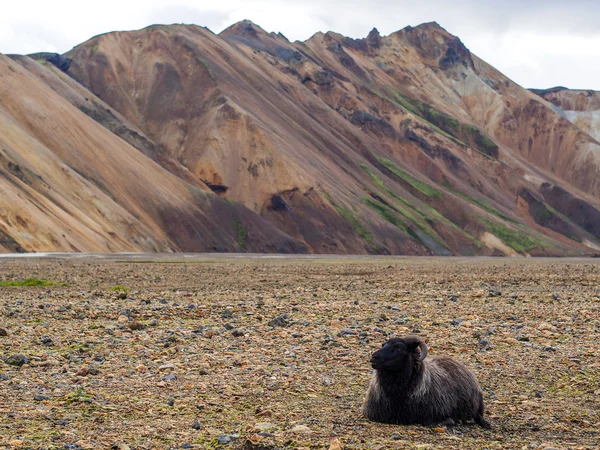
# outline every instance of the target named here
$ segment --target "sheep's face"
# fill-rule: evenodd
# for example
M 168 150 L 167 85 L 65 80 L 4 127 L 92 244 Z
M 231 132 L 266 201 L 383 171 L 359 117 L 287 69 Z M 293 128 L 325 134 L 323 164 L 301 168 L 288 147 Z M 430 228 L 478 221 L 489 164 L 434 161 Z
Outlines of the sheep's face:
M 424 343 L 418 338 L 414 337 L 409 337 L 405 338 L 393 338 L 384 343 L 381 349 L 373 353 L 371 360 L 371 366 L 376 370 L 392 372 L 400 372 L 406 370 L 407 367 L 413 365 L 415 361 L 419 361 L 423 359 L 426 354 L 426 350 L 423 352 Z

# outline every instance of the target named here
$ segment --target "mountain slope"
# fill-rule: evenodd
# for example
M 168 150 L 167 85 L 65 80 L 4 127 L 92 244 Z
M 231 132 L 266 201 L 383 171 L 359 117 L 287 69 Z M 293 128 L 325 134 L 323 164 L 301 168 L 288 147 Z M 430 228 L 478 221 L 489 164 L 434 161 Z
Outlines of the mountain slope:
M 257 243 L 249 232 L 247 246 L 328 253 L 484 254 L 577 255 L 599 250 L 600 231 L 591 218 L 599 214 L 599 143 L 585 130 L 571 124 L 555 106 L 519 86 L 470 53 L 460 41 L 435 23 L 409 27 L 384 38 L 374 29 L 365 39 L 353 40 L 334 33 L 318 33 L 305 42 L 290 42 L 281 34 L 268 33 L 246 20 L 216 35 L 202 27 L 181 25 L 153 26 L 139 31 L 111 33 L 95 37 L 60 58 L 41 55 L 43 65 L 26 58 L 19 63 L 72 106 L 96 121 L 138 157 L 164 171 L 160 174 L 196 193 L 194 197 L 205 221 L 224 222 L 212 205 L 231 206 L 219 196 L 245 206 L 259 229 L 266 230 Z M 143 192 L 135 190 L 117 202 L 131 212 L 146 202 Z M 155 178 L 144 173 L 138 180 L 140 188 Z M 265 244 L 267 236 L 278 236 L 279 245 Z M 110 176 L 97 181 L 120 185 Z M 163 229 L 161 221 L 151 218 L 150 222 Z M 96 169 L 91 161 L 87 173 Z
M 58 250 L 69 251 L 168 251 L 235 250 L 240 248 L 233 222 L 243 224 L 248 235 L 255 234 L 257 238 L 248 243 L 248 249 L 294 251 L 301 250 L 302 246 L 244 208 L 232 205 L 175 177 L 140 152 L 84 114 L 67 100 L 89 102 L 81 86 L 69 86 L 69 78 L 50 67 L 46 68 L 28 58 L 15 58 L 20 64 L 0 54 L 0 179 L 3 195 L 0 199 L 0 231 L 4 237 L 2 245 L 6 250 L 21 251 Z M 43 82 L 44 77 L 51 80 L 55 90 Z

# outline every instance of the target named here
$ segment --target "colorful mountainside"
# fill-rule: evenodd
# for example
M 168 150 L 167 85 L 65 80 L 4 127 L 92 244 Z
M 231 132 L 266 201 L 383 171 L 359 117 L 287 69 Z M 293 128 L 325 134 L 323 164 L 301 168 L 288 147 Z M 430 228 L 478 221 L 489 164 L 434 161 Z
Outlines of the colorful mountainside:
M 304 42 L 290 42 L 281 34 L 268 33 L 247 20 L 218 33 L 193 25 L 152 26 L 139 31 L 110 33 L 93 38 L 64 55 L 0 56 L 0 189 L 7 194 L 0 198 L 0 249 L 7 251 L 226 251 L 439 255 L 578 255 L 600 252 L 600 153 L 597 93 L 527 91 L 472 54 L 459 40 L 435 23 L 409 27 L 384 37 L 374 29 L 366 38 L 355 40 L 333 33 L 318 33 Z

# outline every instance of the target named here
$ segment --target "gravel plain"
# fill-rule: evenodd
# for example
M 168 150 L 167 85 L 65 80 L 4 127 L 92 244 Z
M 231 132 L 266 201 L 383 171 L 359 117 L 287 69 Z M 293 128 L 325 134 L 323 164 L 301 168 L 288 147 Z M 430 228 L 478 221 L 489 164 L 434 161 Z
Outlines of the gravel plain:
M 55 283 L 49 286 L 1 286 L 0 296 L 0 448 L 67 449 L 160 449 L 164 448 L 285 449 L 389 449 L 402 448 L 479 449 L 598 448 L 600 441 L 600 261 L 596 259 L 376 258 L 152 257 L 132 257 L 0 259 L 0 281 L 42 279 Z M 360 416 L 360 407 L 370 376 L 369 355 L 392 335 L 420 334 L 428 341 L 431 353 L 453 355 L 474 370 L 484 391 L 491 431 L 464 424 L 453 428 L 372 424 Z

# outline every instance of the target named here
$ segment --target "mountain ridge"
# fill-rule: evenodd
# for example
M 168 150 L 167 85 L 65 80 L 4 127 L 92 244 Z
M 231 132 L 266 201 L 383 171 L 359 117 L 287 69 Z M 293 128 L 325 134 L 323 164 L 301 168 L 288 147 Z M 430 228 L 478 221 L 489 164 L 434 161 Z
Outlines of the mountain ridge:
M 196 25 L 155 25 L 137 31 L 108 33 L 91 38 L 59 58 L 39 56 L 47 84 L 79 110 L 185 184 L 249 209 L 257 226 L 278 229 L 290 252 L 343 253 L 550 255 L 587 254 L 600 250 L 600 232 L 575 212 L 575 203 L 593 215 L 598 211 L 600 146 L 589 132 L 568 120 L 553 103 L 520 87 L 471 53 L 461 41 L 436 23 L 424 24 L 381 36 L 375 28 L 363 39 L 352 39 L 333 32 L 315 34 L 304 42 L 291 42 L 280 33 L 268 33 L 250 21 L 241 21 L 217 34 Z M 61 75 L 48 70 L 52 58 L 66 69 Z M 52 77 L 64 79 L 78 95 L 70 94 Z M 252 242 L 262 248 L 279 248 L 264 242 L 264 236 Z M 234 243 L 223 251 L 250 249 L 243 246 Z M 233 235 L 246 226 L 241 222 L 229 231 Z

